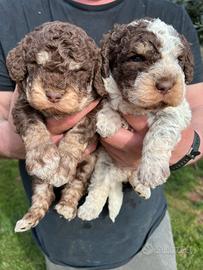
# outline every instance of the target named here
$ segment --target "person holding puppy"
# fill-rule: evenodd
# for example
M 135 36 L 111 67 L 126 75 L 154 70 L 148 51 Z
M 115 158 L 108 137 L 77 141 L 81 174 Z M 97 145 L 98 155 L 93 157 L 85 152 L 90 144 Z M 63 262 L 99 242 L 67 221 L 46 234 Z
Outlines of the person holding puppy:
M 195 63 L 195 69 L 193 81 L 187 90 L 187 98 L 190 104 L 193 114 L 191 125 L 182 133 L 182 138 L 173 153 L 170 163 L 175 164 L 187 154 L 194 140 L 194 130 L 199 134 L 200 140 L 199 152 L 203 153 L 203 125 L 202 121 L 203 111 L 203 74 L 198 39 L 190 18 L 182 7 L 163 0 L 140 0 L 136 1 L 130 0 L 53 0 L 37 1 L 19 0 L 0 0 L 0 116 L 3 120 L 0 124 L 0 157 L 21 159 L 20 164 L 20 170 L 26 192 L 29 198 L 31 197 L 31 180 L 25 169 L 23 144 L 15 132 L 12 121 L 11 112 L 16 99 L 17 91 L 7 72 L 5 60 L 7 53 L 29 32 L 35 27 L 45 22 L 58 20 L 70 22 L 82 27 L 98 44 L 103 34 L 110 30 L 115 23 L 128 23 L 136 19 L 144 17 L 158 17 L 167 23 L 172 24 L 177 31 L 185 36 L 192 45 Z M 163 187 L 159 187 L 153 190 L 150 200 L 142 200 L 129 186 L 124 186 L 124 201 L 123 206 L 115 224 L 112 224 L 108 217 L 108 213 L 105 208 L 99 218 L 90 222 L 84 222 L 77 218 L 70 222 L 60 218 L 54 210 L 50 211 L 43 220 L 32 232 L 46 258 L 47 270 L 61 270 L 78 268 L 87 269 L 110 269 L 114 268 L 126 270 L 147 269 L 157 270 L 161 269 L 176 270 L 175 251 L 165 198 L 163 194 Z M 134 133 L 121 129 L 112 137 L 103 139 L 102 143 L 110 155 L 122 166 L 129 166 L 136 167 L 141 156 L 142 142 L 147 130 L 146 118 L 142 117 L 134 117 L 130 115 L 125 115 L 126 120 L 133 127 Z M 87 113 L 86 109 L 76 115 L 66 119 L 59 125 L 57 120 L 51 119 L 47 124 L 54 141 L 60 140 L 63 132 L 71 127 L 76 123 Z M 156 252 L 161 249 L 171 251 L 167 253 Z M 193 160 L 199 159 L 202 155 L 200 155 Z M 92 151 L 93 146 L 86 151 Z M 12 15 L 15 8 L 15 16 Z

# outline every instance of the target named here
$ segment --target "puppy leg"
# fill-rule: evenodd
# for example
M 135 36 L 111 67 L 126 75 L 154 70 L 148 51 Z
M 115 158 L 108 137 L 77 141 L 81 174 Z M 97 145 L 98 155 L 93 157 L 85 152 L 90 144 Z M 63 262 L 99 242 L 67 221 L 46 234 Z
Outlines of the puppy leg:
M 32 204 L 29 210 L 24 216 L 22 219 L 17 222 L 15 228 L 15 232 L 21 232 L 26 231 L 37 225 L 40 220 L 44 217 L 55 197 L 52 186 L 48 184 L 43 182 L 40 180 L 35 178 L 33 181 L 33 189 Z
M 140 197 L 142 197 L 146 199 L 149 199 L 151 195 L 151 191 L 149 187 L 145 186 L 138 180 L 137 171 L 134 171 L 130 177 L 129 180 L 129 182 L 135 191 L 136 192 L 138 193 Z
M 13 110 L 13 118 L 16 129 L 18 133 L 22 138 L 25 145 L 26 155 L 26 166 L 29 174 L 37 177 L 44 180 L 48 179 L 56 170 L 58 166 L 60 157 L 56 146 L 51 142 L 50 134 L 47 129 L 44 123 L 41 115 L 29 105 L 27 101 L 25 96 L 21 92 Z
M 62 196 L 60 201 L 56 206 L 55 208 L 57 212 L 65 218 L 69 220 L 71 220 L 76 217 L 78 203 L 81 198 L 84 194 L 86 190 L 89 180 L 90 177 L 94 168 L 96 160 L 96 155 L 97 154 L 93 153 L 92 154 L 84 158 L 84 159 L 78 166 L 76 174 L 76 178 L 71 183 L 66 185 L 62 192 Z
M 61 158 L 59 166 L 57 171 L 50 180 L 50 184 L 51 184 L 57 187 L 72 181 L 75 176 L 76 172 L 76 168 L 78 164 L 82 160 L 84 152 L 90 141 L 93 142 L 95 135 L 95 120 L 88 115 L 78 123 L 78 124 L 65 134 L 64 138 L 61 141 L 58 148 Z
M 170 175 L 169 162 L 171 155 L 171 153 L 175 146 L 181 138 L 181 131 L 187 127 L 189 123 L 191 118 L 191 114 L 189 106 L 187 102 L 183 101 L 179 106 L 175 107 L 170 107 L 163 110 L 157 113 L 152 120 L 152 124 L 144 139 L 143 146 L 141 163 L 138 169 L 138 180 L 144 185 L 153 188 L 164 183 Z
M 91 183 L 89 187 L 89 192 L 83 205 L 79 207 L 78 213 L 78 217 L 82 219 L 83 220 L 87 220 L 89 221 L 97 218 L 101 212 L 106 202 L 109 195 L 110 187 L 110 183 L 111 179 L 108 176 L 108 175 L 110 168 L 111 163 L 107 161 L 109 158 L 107 154 L 103 151 L 102 150 L 99 154 L 96 164 L 94 172 L 91 179 Z
M 101 212 L 107 200 L 109 193 L 109 186 L 103 183 L 98 184 L 94 183 L 94 185 L 90 185 L 89 192 L 84 204 L 83 205 L 79 207 L 78 214 L 78 216 L 80 219 L 89 221 L 97 218 Z M 96 176 L 93 176 L 93 180 L 94 178 Z
M 96 130 L 100 136 L 104 137 L 108 137 L 111 136 L 117 132 L 122 126 L 122 120 L 118 112 L 114 111 L 111 107 L 109 103 L 104 103 L 102 109 L 97 113 L 97 117 Z
M 37 177 L 41 179 L 46 180 L 50 178 L 56 171 L 59 164 L 60 157 L 56 146 L 50 141 L 50 136 L 46 130 L 43 123 L 39 123 L 35 125 L 31 125 L 30 128 L 29 127 L 25 136 L 23 136 L 23 140 L 25 144 L 26 150 L 26 167 L 29 174 Z
M 123 200 L 122 183 L 120 182 L 116 182 L 116 180 L 112 186 L 111 186 L 109 194 L 108 203 L 109 212 L 109 216 L 113 223 L 114 221 L 115 223 L 115 219 L 119 213 L 122 205 Z

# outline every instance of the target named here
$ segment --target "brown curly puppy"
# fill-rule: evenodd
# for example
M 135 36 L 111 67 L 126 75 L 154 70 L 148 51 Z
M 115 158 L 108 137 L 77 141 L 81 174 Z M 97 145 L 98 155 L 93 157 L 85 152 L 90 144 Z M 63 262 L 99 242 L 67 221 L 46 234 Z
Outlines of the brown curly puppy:
M 65 134 L 58 147 L 51 141 L 50 134 L 46 127 L 45 123 L 46 117 L 54 117 L 58 118 L 78 112 L 82 110 L 98 97 L 97 93 L 102 94 L 102 83 L 100 73 L 100 59 L 99 50 L 92 39 L 80 28 L 67 23 L 57 21 L 43 24 L 27 35 L 23 39 L 18 46 L 10 51 L 7 57 L 7 65 L 11 78 L 16 81 L 19 88 L 19 97 L 13 111 L 13 116 L 17 131 L 20 135 L 25 143 L 26 155 L 26 163 L 27 169 L 30 175 L 34 176 L 33 183 L 33 191 L 32 206 L 29 211 L 22 220 L 17 223 L 16 231 L 22 231 L 27 230 L 36 225 L 45 214 L 54 198 L 53 186 L 60 186 L 69 182 L 70 184 L 64 188 L 61 200 L 56 208 L 59 213 L 63 214 L 66 218 L 71 219 L 75 216 L 78 201 L 82 195 L 86 185 L 87 179 L 90 175 L 93 169 L 95 160 L 95 155 L 91 155 L 83 160 L 82 156 L 88 144 L 95 136 L 95 113 L 91 112 L 85 117 L 75 126 Z

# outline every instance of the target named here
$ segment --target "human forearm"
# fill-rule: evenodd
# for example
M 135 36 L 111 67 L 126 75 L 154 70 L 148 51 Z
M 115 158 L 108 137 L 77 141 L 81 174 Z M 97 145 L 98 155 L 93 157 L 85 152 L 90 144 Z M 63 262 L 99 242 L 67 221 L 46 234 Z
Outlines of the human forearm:
M 181 139 L 178 143 L 175 148 L 172 152 L 170 160 L 170 165 L 174 165 L 175 164 L 185 156 L 190 150 L 193 142 L 194 136 L 194 129 L 191 124 L 191 126 L 187 128 L 187 129 L 182 132 Z M 194 162 L 194 161 L 196 162 L 199 156 L 187 163 L 187 165 Z
M 13 105 L 15 102 L 15 98 L 17 95 L 17 90 L 15 90 L 15 92 L 10 91 L 6 92 L 0 90 L 0 158 L 7 158 L 20 159 L 24 158 L 24 147 L 22 142 L 20 138 L 15 132 L 15 128 L 13 124 L 12 123 L 12 116 L 11 112 L 13 107 Z
M 24 147 L 21 138 L 15 132 L 11 126 L 8 121 L 4 120 L 3 119 L 0 123 L 0 157 L 3 158 L 22 159 L 24 158 Z
M 203 105 L 192 110 L 192 120 L 190 125 L 187 129 L 182 132 L 182 136 L 181 140 L 175 148 L 172 154 L 172 156 L 170 162 L 172 164 L 176 163 L 179 160 L 186 154 L 188 153 L 193 142 L 194 136 L 194 131 L 196 131 L 200 137 L 200 146 L 199 150 L 201 154 L 198 156 L 193 160 L 192 160 L 187 164 L 191 164 L 202 158 L 203 154 L 203 120 L 202 122 L 203 116 Z
M 173 152 L 171 158 L 170 163 L 173 164 L 180 160 L 184 155 L 188 153 L 193 142 L 194 136 L 194 130 L 197 132 L 200 137 L 200 146 L 199 150 L 201 154 L 187 164 L 191 164 L 202 158 L 203 154 L 203 120 L 202 122 L 203 116 L 203 83 L 199 83 L 199 84 L 188 86 L 187 93 L 187 99 L 190 105 L 192 112 L 192 118 L 190 126 L 185 130 L 182 133 L 181 141 L 178 143 Z

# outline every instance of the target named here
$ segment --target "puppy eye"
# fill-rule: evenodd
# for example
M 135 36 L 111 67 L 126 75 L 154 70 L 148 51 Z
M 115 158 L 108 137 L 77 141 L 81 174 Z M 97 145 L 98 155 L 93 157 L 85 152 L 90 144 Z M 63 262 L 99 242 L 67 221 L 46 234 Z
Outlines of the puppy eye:
M 129 60 L 135 62 L 143 62 L 147 59 L 143 56 L 141 55 L 134 55 L 130 57 Z

